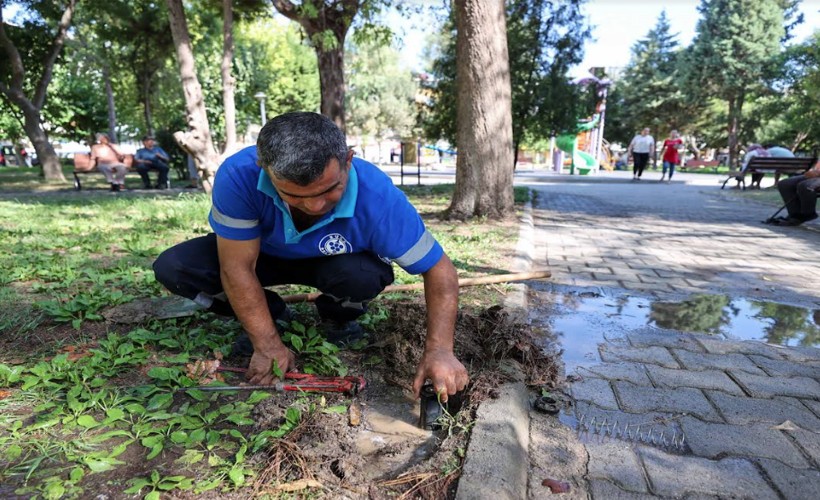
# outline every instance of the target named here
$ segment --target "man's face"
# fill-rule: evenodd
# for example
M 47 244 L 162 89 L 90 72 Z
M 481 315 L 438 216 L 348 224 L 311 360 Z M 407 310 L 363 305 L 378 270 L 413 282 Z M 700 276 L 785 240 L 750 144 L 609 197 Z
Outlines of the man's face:
M 338 159 L 332 158 L 328 163 L 322 175 L 312 183 L 302 186 L 292 182 L 272 177 L 271 180 L 279 195 L 286 204 L 308 215 L 315 216 L 322 215 L 332 210 L 341 199 L 345 191 L 349 177 L 349 171 L 352 157 L 351 153 L 344 165 L 340 165 Z
M 641 135 L 645 136 L 649 134 L 650 130 L 651 129 L 645 128 L 641 131 Z
M 150 149 L 154 147 L 155 141 L 152 139 L 144 139 L 143 142 L 145 148 Z

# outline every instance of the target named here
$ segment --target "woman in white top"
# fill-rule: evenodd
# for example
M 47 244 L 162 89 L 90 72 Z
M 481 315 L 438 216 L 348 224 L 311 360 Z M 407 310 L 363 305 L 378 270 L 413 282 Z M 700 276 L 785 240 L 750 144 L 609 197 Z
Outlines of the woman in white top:
M 655 148 L 655 142 L 653 137 L 649 135 L 650 129 L 645 127 L 640 134 L 633 138 L 628 148 L 628 154 L 632 154 L 634 163 L 633 170 L 633 180 L 640 180 L 642 173 L 648 162 L 650 156 L 654 156 Z

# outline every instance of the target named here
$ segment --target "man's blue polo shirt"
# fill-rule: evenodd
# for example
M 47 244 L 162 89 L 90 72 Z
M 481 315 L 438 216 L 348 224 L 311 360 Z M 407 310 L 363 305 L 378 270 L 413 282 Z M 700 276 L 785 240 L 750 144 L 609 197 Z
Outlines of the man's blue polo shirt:
M 213 205 L 208 219 L 215 233 L 221 237 L 233 240 L 261 239 L 261 252 L 284 259 L 303 259 L 347 253 L 370 252 L 386 260 L 393 261 L 411 274 L 420 274 L 432 268 L 443 256 L 443 249 L 425 227 L 420 217 L 403 192 L 396 188 L 386 174 L 370 163 L 358 158 L 353 159 L 347 187 L 339 203 L 317 223 L 300 233 L 296 230 L 288 208 L 279 196 L 266 173 L 257 164 L 256 146 L 244 149 L 226 159 L 217 171 L 212 194 Z

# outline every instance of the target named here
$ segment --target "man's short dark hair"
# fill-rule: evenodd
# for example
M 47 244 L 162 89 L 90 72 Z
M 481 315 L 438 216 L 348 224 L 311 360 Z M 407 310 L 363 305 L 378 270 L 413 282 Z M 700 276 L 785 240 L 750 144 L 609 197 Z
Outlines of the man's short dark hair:
M 153 135 L 147 134 L 142 137 L 142 141 L 151 140 L 155 140 L 155 138 Z
M 280 115 L 267 122 L 260 132 L 257 142 L 259 164 L 271 176 L 303 186 L 307 185 L 319 178 L 332 158 L 337 158 L 342 169 L 345 164 L 348 152 L 345 135 L 328 117 L 313 112 L 292 112 Z

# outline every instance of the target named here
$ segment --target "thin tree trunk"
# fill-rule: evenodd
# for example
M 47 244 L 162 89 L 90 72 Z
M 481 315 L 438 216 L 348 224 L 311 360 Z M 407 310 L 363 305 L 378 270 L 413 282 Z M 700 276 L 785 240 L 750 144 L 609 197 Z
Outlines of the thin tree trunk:
M 201 86 L 197 77 L 192 46 L 185 16 L 182 0 L 166 0 L 169 11 L 169 17 L 173 40 L 176 49 L 186 106 L 186 117 L 188 125 L 188 131 L 177 131 L 173 135 L 180 147 L 194 158 L 203 187 L 207 193 L 212 189 L 213 177 L 218 167 L 218 156 L 214 148 L 212 139 Z
M 729 161 L 729 165 L 735 167 L 738 159 L 738 142 L 737 138 L 740 118 L 742 110 L 743 99 L 742 95 L 733 97 L 728 101 L 729 107 L 728 114 L 729 114 L 728 137 Z
M 105 88 L 107 99 L 108 122 L 109 136 L 113 142 L 119 142 L 116 132 L 117 119 L 116 118 L 116 112 L 113 89 L 111 81 L 110 71 L 107 63 L 102 65 Z
M 497 219 L 510 217 L 514 214 L 512 181 L 513 147 L 511 109 L 511 91 L 507 45 L 504 0 L 456 0 L 454 4 L 457 29 L 457 133 L 458 152 L 456 175 L 456 186 L 453 199 L 445 215 L 451 218 L 461 219 L 473 216 L 484 216 Z
M 804 141 L 805 141 L 809 134 L 805 131 L 799 131 L 796 135 L 794 139 L 790 148 L 789 149 L 793 152 L 797 150 Z
M 146 131 L 150 134 L 154 134 L 153 119 L 153 114 L 151 100 L 151 77 L 146 75 L 141 77 L 142 81 L 141 89 L 143 109 L 143 113 L 146 127 Z
M 223 53 L 221 67 L 221 73 L 223 92 L 223 102 L 225 122 L 225 143 L 224 152 L 232 152 L 236 144 L 236 126 L 235 91 L 236 81 L 232 74 L 232 66 L 234 47 L 232 31 L 233 19 L 232 0 L 223 0 L 224 21 L 223 22 Z
M 321 99 L 321 113 L 331 118 L 341 130 L 345 131 L 345 123 L 344 102 L 345 94 L 344 71 L 344 51 L 340 44 L 338 48 L 327 50 L 316 49 L 320 79 Z
M 46 181 L 66 182 L 59 159 L 56 154 L 41 123 L 41 112 L 52 76 L 54 65 L 65 42 L 66 34 L 71 23 L 77 0 L 69 0 L 61 16 L 52 45 L 43 62 L 43 72 L 36 84 L 33 95 L 30 97 L 25 94 L 25 68 L 20 53 L 5 31 L 1 7 L 0 11 L 0 45 L 7 56 L 6 62 L 11 72 L 11 77 L 9 83 L 0 82 L 0 91 L 21 110 L 24 116 L 24 128 L 36 151 Z

